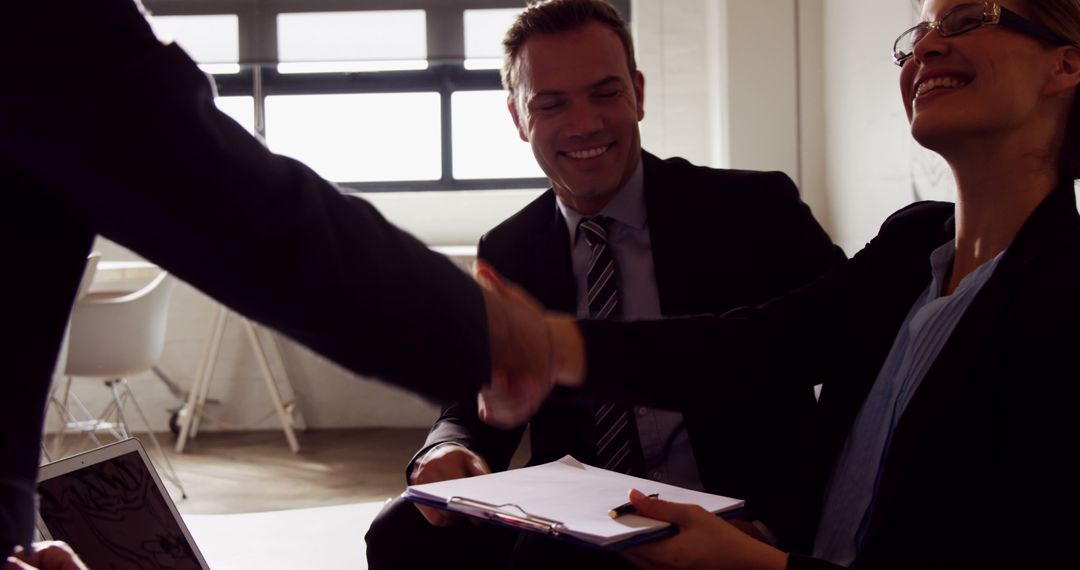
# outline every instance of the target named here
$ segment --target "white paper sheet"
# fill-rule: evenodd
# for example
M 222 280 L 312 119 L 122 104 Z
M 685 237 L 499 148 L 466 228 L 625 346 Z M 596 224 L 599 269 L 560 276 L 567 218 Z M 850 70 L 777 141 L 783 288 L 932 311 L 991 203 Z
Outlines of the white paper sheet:
M 505 505 L 501 510 L 513 514 L 526 514 L 559 521 L 563 524 L 562 532 L 598 545 L 607 545 L 641 534 L 663 528 L 669 524 L 635 515 L 627 515 L 612 519 L 608 511 L 626 502 L 628 490 L 635 488 L 646 494 L 658 493 L 660 498 L 668 501 L 696 504 L 711 512 L 717 513 L 739 508 L 745 503 L 741 500 L 704 493 L 609 471 L 585 465 L 570 456 L 551 463 L 475 477 L 411 486 L 405 494 L 443 503 L 454 496 L 496 505 Z

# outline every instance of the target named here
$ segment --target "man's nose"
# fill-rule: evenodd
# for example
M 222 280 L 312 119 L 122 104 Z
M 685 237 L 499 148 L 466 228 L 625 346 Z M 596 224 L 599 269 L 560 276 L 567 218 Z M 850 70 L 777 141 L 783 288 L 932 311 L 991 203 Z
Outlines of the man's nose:
M 577 137 L 590 135 L 599 131 L 603 128 L 603 119 L 600 112 L 591 105 L 587 103 L 580 103 L 572 106 L 567 116 L 566 134 Z

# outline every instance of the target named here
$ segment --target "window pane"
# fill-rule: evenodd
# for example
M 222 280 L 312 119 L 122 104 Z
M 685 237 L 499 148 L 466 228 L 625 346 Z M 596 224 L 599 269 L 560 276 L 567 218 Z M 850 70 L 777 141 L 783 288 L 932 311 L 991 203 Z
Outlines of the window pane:
M 254 103 L 254 98 L 250 96 L 220 96 L 215 99 L 215 103 L 219 110 L 230 117 L 242 126 L 250 133 L 254 134 L 255 130 Z
M 272 96 L 266 97 L 266 137 L 270 150 L 300 159 L 325 178 L 338 182 L 398 181 L 407 180 L 436 180 L 441 178 L 440 123 L 440 99 L 438 93 L 392 93 L 384 94 L 302 95 Z
M 466 91 L 453 93 L 451 98 L 453 133 L 453 174 L 455 179 L 477 179 L 543 177 L 543 173 L 535 161 L 529 145 L 520 139 L 506 106 L 506 93 L 502 91 Z
M 393 11 L 318 12 L 278 14 L 278 36 L 279 72 L 290 73 L 344 71 L 369 71 L 403 69 L 427 69 L 426 15 L 424 10 L 399 10 Z
M 218 15 L 176 16 L 152 16 L 149 20 L 156 35 L 163 41 L 174 41 L 188 53 L 200 66 L 204 71 L 211 73 L 239 73 L 239 47 L 238 16 L 234 14 Z
M 522 9 L 516 8 L 504 9 L 464 10 L 465 69 L 497 69 L 501 67 L 503 50 L 502 41 L 505 34 Z

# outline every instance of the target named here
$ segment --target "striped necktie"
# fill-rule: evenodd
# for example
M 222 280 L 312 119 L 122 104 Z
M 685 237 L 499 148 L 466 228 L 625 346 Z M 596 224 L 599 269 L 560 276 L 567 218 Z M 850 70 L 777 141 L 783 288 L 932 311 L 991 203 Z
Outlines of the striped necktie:
M 622 402 L 606 402 L 594 407 L 595 437 L 597 464 L 605 469 L 632 474 L 639 474 L 644 463 L 632 406 Z M 578 226 L 591 250 L 591 254 L 586 275 L 586 291 L 590 318 L 598 319 L 612 318 L 620 314 L 617 274 L 613 255 L 608 244 L 607 231 L 610 220 L 601 216 L 583 219 Z

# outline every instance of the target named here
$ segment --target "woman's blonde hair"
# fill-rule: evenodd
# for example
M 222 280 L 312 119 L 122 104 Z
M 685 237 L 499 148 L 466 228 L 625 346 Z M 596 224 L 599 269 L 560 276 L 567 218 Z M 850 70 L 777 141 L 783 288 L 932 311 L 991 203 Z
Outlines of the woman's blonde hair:
M 1045 27 L 1073 45 L 1080 47 L 1080 0 L 1028 0 L 1023 3 L 1027 17 Z M 1074 95 L 1074 100 L 1068 119 L 1064 143 L 1059 156 L 1059 169 L 1061 177 L 1068 180 L 1080 179 L 1080 96 Z
M 1025 0 L 1023 4 L 1026 17 L 1038 23 L 1073 45 L 1080 48 L 1080 0 Z M 1058 159 L 1059 163 L 1059 174 L 1062 179 L 1071 180 L 1080 179 L 1080 95 L 1076 95 L 1067 122 L 1065 137 Z M 923 6 L 924 0 L 912 0 L 913 7 L 918 11 Z

